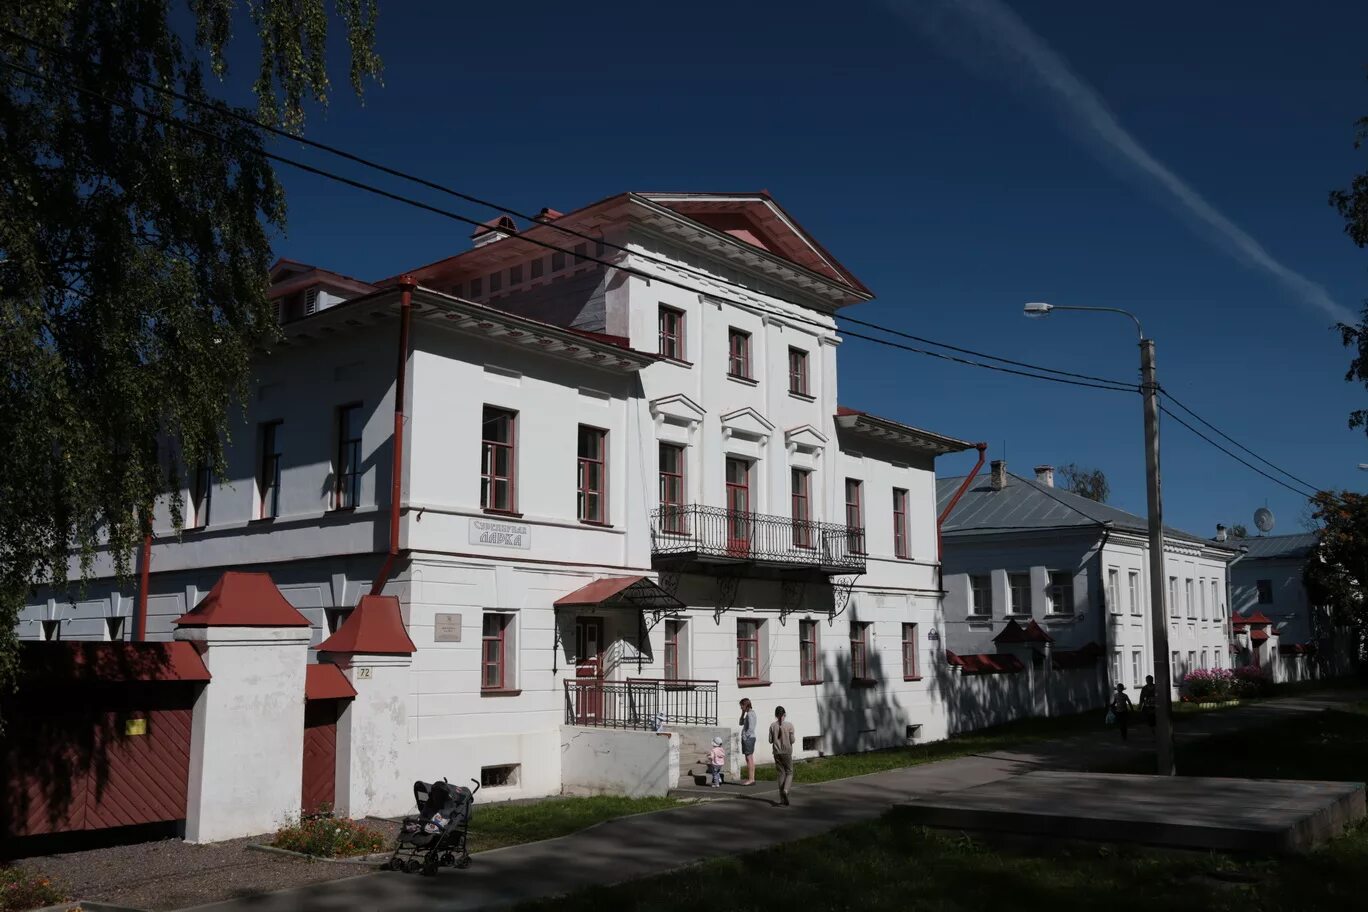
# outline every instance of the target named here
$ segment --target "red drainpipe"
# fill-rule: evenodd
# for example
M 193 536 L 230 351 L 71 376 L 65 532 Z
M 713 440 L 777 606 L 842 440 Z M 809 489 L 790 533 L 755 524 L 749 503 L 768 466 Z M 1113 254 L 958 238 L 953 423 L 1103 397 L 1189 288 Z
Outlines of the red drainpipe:
M 140 560 L 139 585 L 135 623 L 134 640 L 140 642 L 146 640 L 146 633 L 152 537 L 149 532 L 144 537 L 141 549 Z
M 388 553 L 369 594 L 379 595 L 388 579 L 399 552 L 399 538 L 404 446 L 404 406 L 406 390 L 406 378 L 412 305 L 412 293 L 417 284 L 411 275 L 404 275 L 399 279 L 401 311 L 396 373 L 392 454 Z
M 978 451 L 978 459 L 971 473 L 967 476 L 937 520 L 937 552 L 938 562 L 942 557 L 941 528 L 970 486 L 983 465 L 986 457 L 987 443 L 976 443 L 975 447 Z

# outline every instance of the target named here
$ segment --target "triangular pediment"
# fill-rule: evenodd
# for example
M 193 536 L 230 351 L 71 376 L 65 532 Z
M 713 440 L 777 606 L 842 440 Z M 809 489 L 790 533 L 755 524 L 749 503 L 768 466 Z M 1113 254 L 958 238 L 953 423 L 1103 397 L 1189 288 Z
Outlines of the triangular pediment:
M 786 430 L 785 435 L 786 444 L 802 449 L 813 450 L 823 449 L 829 439 L 809 423 Z
M 752 407 L 745 407 L 721 416 L 721 421 L 724 431 L 734 436 L 740 436 L 752 438 L 768 438 L 774 430 L 774 425 L 766 419 Z
M 695 424 L 701 421 L 706 414 L 706 410 L 684 394 L 673 394 L 653 400 L 649 404 L 650 411 L 653 417 L 660 418 L 679 424 Z

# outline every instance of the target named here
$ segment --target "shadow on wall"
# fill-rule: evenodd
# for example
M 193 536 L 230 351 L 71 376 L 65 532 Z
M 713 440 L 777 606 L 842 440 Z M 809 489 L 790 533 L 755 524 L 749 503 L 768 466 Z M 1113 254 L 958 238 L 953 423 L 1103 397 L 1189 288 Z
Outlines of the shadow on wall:
M 0 800 L 0 836 L 9 855 L 17 838 L 100 831 L 181 821 L 185 816 L 191 726 L 194 702 L 207 673 L 188 643 L 42 642 L 22 644 L 17 690 L 0 701 L 4 725 L 2 760 L 3 796 Z
M 864 669 L 855 669 L 852 646 L 837 651 L 827 659 L 823 670 L 824 692 L 817 705 L 823 751 L 827 753 L 848 753 L 897 746 L 907 743 L 907 714 L 905 709 L 895 705 L 885 683 L 885 663 L 876 643 L 870 641 Z M 831 636 L 849 637 L 853 625 L 863 623 L 859 612 L 853 608 L 830 619 L 819 622 L 827 626 L 823 633 Z M 812 733 L 797 732 L 802 747 L 802 739 Z
M 966 671 L 950 662 L 945 651 L 937 649 L 930 666 L 922 672 L 930 683 L 930 700 L 946 714 L 947 733 L 951 735 L 998 725 L 1025 718 L 1070 715 L 1105 705 L 1108 686 L 1103 660 L 1099 658 L 1078 668 L 1051 668 L 1052 662 L 1042 652 L 1026 648 L 1014 652 L 994 654 L 990 659 L 1000 670 Z M 1138 699 L 1138 690 L 1131 688 L 1133 700 Z M 977 657 L 964 657 L 973 666 Z

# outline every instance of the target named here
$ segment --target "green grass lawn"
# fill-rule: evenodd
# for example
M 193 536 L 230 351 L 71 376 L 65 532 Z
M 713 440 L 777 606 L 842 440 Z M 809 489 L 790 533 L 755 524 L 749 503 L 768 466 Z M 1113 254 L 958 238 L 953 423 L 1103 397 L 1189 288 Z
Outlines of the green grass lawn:
M 877 821 L 842 828 L 825 835 L 612 888 L 599 888 L 527 909 L 586 910 L 685 910 L 854 909 L 863 910 L 1105 909 L 1109 912 L 1310 910 L 1360 907 L 1368 890 L 1368 827 L 1361 826 L 1316 852 L 1300 857 L 1270 859 L 1191 852 L 1167 852 L 1131 846 L 998 839 L 990 843 L 954 832 L 930 830 L 910 823 L 895 810 Z M 1368 704 L 1315 714 L 1229 736 L 1215 737 L 1181 746 L 1178 763 L 1185 774 L 1328 779 L 1368 777 Z
M 1027 719 L 956 736 L 927 744 L 804 760 L 795 763 L 795 778 L 805 784 L 852 777 L 1019 746 L 1034 741 L 1102 731 L 1104 713 L 1101 709 L 1070 716 Z M 757 766 L 757 780 L 776 780 L 776 774 L 773 765 Z
M 476 852 L 567 835 L 603 821 L 633 814 L 662 810 L 679 806 L 682 802 L 669 798 L 628 798 L 611 796 L 556 798 L 525 804 L 476 805 L 471 820 L 469 834 L 471 850 Z

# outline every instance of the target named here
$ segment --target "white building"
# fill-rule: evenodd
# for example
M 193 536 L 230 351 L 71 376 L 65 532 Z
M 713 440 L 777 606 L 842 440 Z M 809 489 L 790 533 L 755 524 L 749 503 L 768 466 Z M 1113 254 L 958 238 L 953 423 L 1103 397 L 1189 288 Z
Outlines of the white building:
M 1295 681 L 1350 673 L 1353 639 L 1348 631 L 1335 628 L 1328 607 L 1312 605 L 1304 583 L 1304 571 L 1319 542 L 1316 532 L 1226 540 L 1228 546 L 1238 548 L 1243 555 L 1231 567 L 1231 601 L 1237 618 L 1256 618 L 1255 625 L 1241 624 L 1249 629 L 1247 638 L 1237 638 L 1238 662 L 1269 667 L 1276 681 Z M 1276 639 L 1254 639 L 1254 634 L 1261 626 Z M 1257 624 L 1260 617 L 1267 619 L 1267 624 Z
M 1153 671 L 1148 530 L 1146 519 L 1053 487 L 1053 468 L 1040 465 L 1033 480 L 1008 473 L 1003 462 L 993 462 L 990 476 L 975 481 L 943 525 L 947 648 L 960 657 L 990 657 L 1023 638 L 1014 631 L 1003 634 L 1009 623 L 1030 631 L 1026 639 L 1042 657 L 1049 646 L 1049 672 L 1094 668 L 1098 687 L 1077 684 L 1069 708 L 1102 704 L 1104 690 L 1121 683 L 1134 692 Z M 1189 669 L 1230 667 L 1231 639 L 1226 580 L 1228 563 L 1238 555 L 1234 548 L 1169 528 L 1165 536 L 1166 603 L 1171 667 L 1175 684 Z M 941 504 L 947 506 L 963 479 L 940 479 Z
M 658 791 L 691 767 L 699 740 L 735 726 L 737 700 L 749 695 L 766 725 L 776 705 L 786 706 L 806 756 L 944 737 L 947 716 L 923 670 L 940 652 L 934 458 L 971 444 L 838 406 L 835 312 L 872 295 L 765 194 L 622 194 L 565 215 L 549 210 L 522 231 L 506 216 L 475 232 L 471 250 L 374 285 L 286 260 L 272 274 L 286 341 L 258 363 L 245 426 L 232 429 L 225 478 L 187 470 L 185 532 L 177 537 L 166 510 L 158 517 L 144 617 L 138 618 L 136 585 L 116 583 L 106 560 L 82 599 L 42 592 L 21 618 L 21 637 L 128 638 L 144 623 L 147 637 L 165 639 L 226 570 L 264 571 L 312 625 L 311 643 L 342 669 L 361 696 L 338 720 L 338 808 L 351 814 L 403 812 L 412 779 L 480 777 L 490 799 L 540 796 L 567 790 Z M 394 595 L 415 654 L 367 648 L 383 608 L 347 620 L 365 593 Z M 675 735 L 663 740 L 648 732 L 658 715 Z

